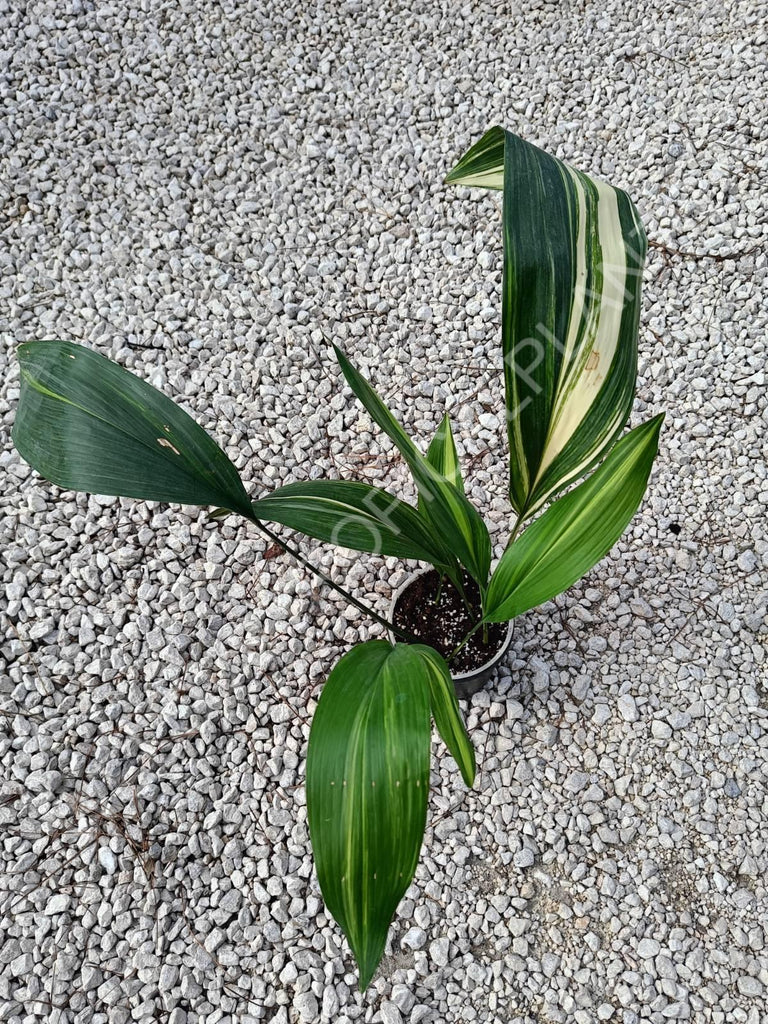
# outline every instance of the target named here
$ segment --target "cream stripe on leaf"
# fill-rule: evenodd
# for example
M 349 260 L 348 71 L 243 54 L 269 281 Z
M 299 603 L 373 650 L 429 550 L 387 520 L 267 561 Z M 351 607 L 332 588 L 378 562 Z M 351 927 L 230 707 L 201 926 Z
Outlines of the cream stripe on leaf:
M 459 708 L 454 685 L 445 659 L 436 650 L 419 644 L 418 653 L 427 671 L 432 712 L 438 732 L 459 768 L 466 785 L 472 787 L 475 778 L 476 764 L 474 750 Z
M 430 692 L 427 665 L 418 653 L 420 647 L 372 641 L 352 649 L 337 664 L 324 685 L 310 731 L 306 776 L 308 820 L 318 879 L 326 905 L 346 935 L 358 964 L 361 991 L 367 986 L 382 955 L 391 919 L 415 872 L 426 820 L 430 746 Z
M 462 475 L 448 414 L 446 414 L 440 424 L 427 451 L 426 457 L 427 461 L 448 483 L 453 485 L 463 496 L 465 492 Z M 427 504 L 420 494 L 418 502 L 419 513 L 425 514 Z
M 634 394 L 641 278 L 647 242 L 636 209 L 625 192 L 591 178 L 501 128 L 494 128 L 470 149 L 445 181 L 503 190 L 504 263 L 502 305 L 502 335 L 510 458 L 510 498 L 517 512 L 529 517 L 549 498 L 580 477 L 606 454 L 628 420 Z

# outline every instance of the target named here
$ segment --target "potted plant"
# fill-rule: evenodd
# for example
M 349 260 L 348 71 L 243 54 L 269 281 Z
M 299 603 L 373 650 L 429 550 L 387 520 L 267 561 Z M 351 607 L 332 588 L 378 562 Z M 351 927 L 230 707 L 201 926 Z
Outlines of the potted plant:
M 213 439 L 170 399 L 105 357 L 69 342 L 34 342 L 20 346 L 21 392 L 13 436 L 18 451 L 39 472 L 61 487 L 166 502 L 213 506 L 212 517 L 238 514 L 389 631 L 390 637 L 358 644 L 337 662 L 324 686 L 310 732 L 306 776 L 309 826 L 319 881 L 328 908 L 344 931 L 358 963 L 361 989 L 368 985 L 383 952 L 391 919 L 414 874 L 426 822 L 431 719 L 455 759 L 467 786 L 473 785 L 476 759 L 461 716 L 451 671 L 463 695 L 491 672 L 509 643 L 513 618 L 562 592 L 600 560 L 622 534 L 642 499 L 657 448 L 661 415 L 620 436 L 632 408 L 636 374 L 636 343 L 645 238 L 633 204 L 622 191 L 593 180 L 510 133 L 495 127 L 467 152 L 446 181 L 503 190 L 504 242 L 502 343 L 509 450 L 509 497 L 515 515 L 505 549 L 494 568 L 488 527 L 467 498 L 449 420 L 446 416 L 424 455 L 365 378 L 338 347 L 334 352 L 347 383 L 379 428 L 394 442 L 412 473 L 419 495 L 417 507 L 363 481 L 317 480 L 293 483 L 251 499 L 231 461 Z M 412 560 L 430 566 L 395 595 L 389 619 L 327 577 L 266 523 L 276 523 L 344 547 Z

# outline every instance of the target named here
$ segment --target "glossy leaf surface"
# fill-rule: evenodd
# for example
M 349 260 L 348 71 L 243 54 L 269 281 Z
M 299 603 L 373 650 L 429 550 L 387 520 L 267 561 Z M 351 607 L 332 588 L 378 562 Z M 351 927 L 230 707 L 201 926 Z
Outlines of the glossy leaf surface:
M 250 517 L 250 502 L 235 467 L 214 440 L 183 410 L 155 388 L 107 358 L 80 345 L 67 342 L 32 342 L 20 346 L 21 392 L 13 433 L 13 441 L 21 456 L 42 475 L 60 487 L 100 494 L 188 504 L 220 506 Z
M 420 646 L 415 649 L 425 664 L 430 691 L 430 700 L 432 713 L 438 733 L 457 764 L 467 786 L 471 787 L 474 782 L 476 770 L 475 754 L 458 703 L 454 686 L 448 665 L 443 657 L 435 650 L 427 646 Z
M 462 475 L 449 417 L 446 413 L 427 451 L 426 459 L 429 463 L 446 481 L 454 486 L 462 495 L 465 493 Z M 419 496 L 419 511 L 424 511 L 425 501 Z
M 446 182 L 503 190 L 504 263 L 502 305 L 502 337 L 510 460 L 510 499 L 517 512 L 529 516 L 550 497 L 581 476 L 609 450 L 628 419 L 634 395 L 637 359 L 637 333 L 646 238 L 634 204 L 622 190 L 591 178 L 509 132 L 494 127 L 468 152 L 448 176 Z
M 382 955 L 390 922 L 397 906 L 413 877 L 424 833 L 429 779 L 430 729 L 430 701 L 429 670 L 417 647 L 374 640 L 352 649 L 335 666 L 323 688 L 310 732 L 306 780 L 309 826 L 318 877 L 326 905 L 346 935 L 359 967 L 361 990 L 367 986 Z
M 356 550 L 440 563 L 446 554 L 433 540 L 431 527 L 412 506 L 399 500 L 386 491 L 361 482 L 316 480 L 286 485 L 252 503 L 253 511 L 257 518 L 285 525 L 315 538 Z
M 485 619 L 490 622 L 506 621 L 550 599 L 568 588 L 607 554 L 627 527 L 642 500 L 656 453 L 663 416 L 658 416 L 631 431 L 619 441 L 599 468 L 586 480 L 553 503 L 504 553 L 492 576 L 488 592 Z
M 416 483 L 422 503 L 423 515 L 429 518 L 441 542 L 452 551 L 484 591 L 490 567 L 491 545 L 487 529 L 481 517 L 458 489 L 443 478 L 419 450 L 367 381 L 351 364 L 342 352 L 335 347 L 336 354 L 347 381 L 374 421 L 392 440 L 407 462 Z

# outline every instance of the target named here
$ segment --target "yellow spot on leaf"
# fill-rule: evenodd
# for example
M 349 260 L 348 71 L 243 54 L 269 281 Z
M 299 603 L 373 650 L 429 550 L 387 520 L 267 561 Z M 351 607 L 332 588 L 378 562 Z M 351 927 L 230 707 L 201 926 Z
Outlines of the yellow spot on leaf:
M 160 446 L 171 449 L 175 454 L 179 455 L 181 454 L 177 448 L 168 440 L 165 438 L 157 438 L 157 441 Z

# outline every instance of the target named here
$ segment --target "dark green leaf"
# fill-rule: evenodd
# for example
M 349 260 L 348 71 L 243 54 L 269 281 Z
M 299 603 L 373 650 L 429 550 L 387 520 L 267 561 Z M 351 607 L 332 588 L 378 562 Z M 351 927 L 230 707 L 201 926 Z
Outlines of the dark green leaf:
M 429 463 L 446 481 L 454 486 L 461 494 L 465 493 L 459 460 L 451 428 L 449 417 L 446 413 L 428 449 L 426 458 Z M 425 509 L 424 500 L 419 496 L 419 511 L 423 513 Z
M 429 523 L 422 520 L 416 509 L 385 491 L 361 482 L 319 480 L 290 484 L 277 490 L 253 503 L 253 512 L 257 518 L 285 525 L 315 538 L 357 550 L 436 563 L 444 561 L 445 553 L 435 542 Z
M 334 346 L 342 370 L 351 388 L 376 423 L 390 437 L 408 464 L 417 486 L 422 503 L 423 513 L 432 523 L 437 535 L 445 546 L 454 553 L 483 591 L 486 587 L 490 565 L 491 546 L 487 528 L 478 513 L 459 490 L 441 476 L 422 454 L 367 381 L 351 364 L 340 349 Z
M 25 460 L 46 478 L 63 488 L 166 502 L 220 506 L 251 517 L 250 502 L 235 467 L 213 439 L 170 399 L 114 362 L 82 346 L 66 342 L 33 342 L 20 346 L 21 394 L 13 434 L 14 445 Z
M 414 645 L 411 649 L 417 651 L 427 667 L 432 712 L 438 732 L 459 767 L 466 785 L 471 787 L 474 782 L 476 767 L 474 750 L 461 714 L 449 668 L 444 658 L 434 649 L 421 645 Z
M 581 476 L 609 450 L 628 419 L 634 395 L 642 270 L 646 251 L 645 235 L 634 205 L 623 191 L 591 178 L 509 132 L 495 127 L 473 146 L 445 180 L 451 182 L 503 190 L 504 253 L 502 327 L 510 453 L 510 499 L 518 512 L 530 516 L 550 497 Z

